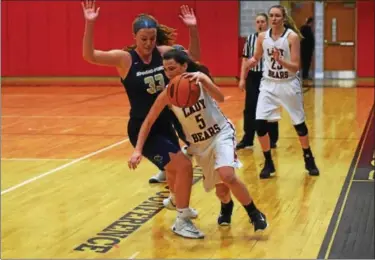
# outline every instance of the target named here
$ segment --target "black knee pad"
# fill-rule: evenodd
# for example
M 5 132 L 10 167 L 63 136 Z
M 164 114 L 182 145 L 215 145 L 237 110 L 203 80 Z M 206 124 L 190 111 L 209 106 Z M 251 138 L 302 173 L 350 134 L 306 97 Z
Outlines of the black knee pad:
M 300 136 L 306 136 L 308 134 L 308 130 L 306 125 L 304 121 L 303 123 L 296 125 L 294 125 L 296 131 L 299 137 Z
M 268 131 L 267 126 L 267 121 L 265 120 L 256 120 L 256 131 L 258 136 L 261 137 L 266 135 Z

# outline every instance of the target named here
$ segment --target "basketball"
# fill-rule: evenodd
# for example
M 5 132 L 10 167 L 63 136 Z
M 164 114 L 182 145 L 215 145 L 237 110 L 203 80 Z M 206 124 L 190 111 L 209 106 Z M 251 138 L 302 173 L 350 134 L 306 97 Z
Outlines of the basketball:
M 200 95 L 200 87 L 192 81 L 191 82 L 188 78 L 184 78 L 182 75 L 174 77 L 171 81 L 170 81 L 167 92 L 168 97 L 172 105 L 176 106 L 181 108 L 190 107 L 195 104 L 198 100 Z

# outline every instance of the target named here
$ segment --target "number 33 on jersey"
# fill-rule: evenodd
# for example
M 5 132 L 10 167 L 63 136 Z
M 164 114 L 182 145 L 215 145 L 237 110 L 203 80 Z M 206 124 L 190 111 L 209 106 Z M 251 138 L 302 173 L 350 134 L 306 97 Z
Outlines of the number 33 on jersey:
M 152 76 L 148 76 L 144 78 L 144 83 L 150 87 L 147 88 L 147 92 L 150 94 L 154 94 L 158 92 L 161 92 L 165 87 L 165 83 L 163 74 L 159 73 Z

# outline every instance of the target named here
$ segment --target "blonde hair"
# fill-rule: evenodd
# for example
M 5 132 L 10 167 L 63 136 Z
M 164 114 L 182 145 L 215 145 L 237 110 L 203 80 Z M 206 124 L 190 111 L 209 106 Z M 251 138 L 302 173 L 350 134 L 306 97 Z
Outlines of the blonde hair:
M 172 46 L 176 41 L 177 34 L 175 29 L 162 24 L 159 24 L 157 20 L 152 16 L 151 15 L 142 13 L 137 16 L 133 22 L 132 27 L 138 20 L 146 18 L 153 20 L 157 25 L 156 30 L 157 28 L 156 46 L 165 45 Z M 136 48 L 135 44 L 132 45 L 124 47 L 124 50 L 128 51 Z
M 300 38 L 301 39 L 303 39 L 304 38 L 294 21 L 292 17 L 288 15 L 287 11 L 285 7 L 281 5 L 273 5 L 269 10 L 269 11 L 273 8 L 277 8 L 281 10 L 284 18 L 284 23 L 285 27 L 289 28 L 295 32 Z
M 267 25 L 268 23 L 268 15 L 266 13 L 260 12 L 262 13 L 257 13 L 256 16 L 257 17 L 261 16 L 265 18 Z

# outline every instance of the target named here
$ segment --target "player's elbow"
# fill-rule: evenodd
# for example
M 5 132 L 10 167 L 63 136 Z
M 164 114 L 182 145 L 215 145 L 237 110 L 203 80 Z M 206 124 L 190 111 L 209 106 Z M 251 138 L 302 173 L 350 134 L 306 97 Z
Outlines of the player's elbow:
M 83 59 L 88 62 L 93 64 L 97 63 L 98 59 L 99 58 L 100 58 L 98 51 L 94 49 L 95 50 L 85 50 L 84 48 L 83 53 Z
M 88 62 L 90 63 L 94 63 L 95 59 L 94 60 L 94 56 L 93 54 L 85 53 L 84 51 L 83 55 L 83 59 Z
M 298 64 L 293 64 L 293 67 L 292 65 L 291 69 L 293 73 L 297 73 L 299 71 L 300 67 L 300 65 Z
M 296 73 L 300 70 L 298 68 L 292 67 L 289 69 L 292 73 Z
M 194 61 L 198 61 L 202 58 L 201 57 L 200 51 L 196 51 L 193 56 Z
M 197 61 L 199 61 L 201 57 L 200 52 L 199 50 L 190 50 L 190 48 L 187 52 L 189 56 L 192 60 L 196 62 Z
M 258 51 L 259 52 L 255 52 L 253 56 L 258 62 L 262 59 L 262 57 L 263 53 L 262 53 Z

